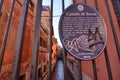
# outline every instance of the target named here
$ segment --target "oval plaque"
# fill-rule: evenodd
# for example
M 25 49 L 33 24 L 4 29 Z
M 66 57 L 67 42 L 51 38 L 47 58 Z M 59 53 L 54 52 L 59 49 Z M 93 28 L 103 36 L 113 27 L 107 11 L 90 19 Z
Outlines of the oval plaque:
M 106 26 L 104 22 L 102 17 L 101 16 L 96 10 L 85 4 L 73 4 L 67 8 L 62 15 L 59 22 L 59 31 L 60 39 L 63 45 L 68 52 L 75 57 L 82 60 L 89 60 L 94 59 L 101 54 L 105 47 L 106 46 L 107 36 Z

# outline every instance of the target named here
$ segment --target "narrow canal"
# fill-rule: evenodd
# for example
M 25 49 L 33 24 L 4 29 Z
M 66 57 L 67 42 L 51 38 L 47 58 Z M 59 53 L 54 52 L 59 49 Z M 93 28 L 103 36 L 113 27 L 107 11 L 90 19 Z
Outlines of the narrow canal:
M 56 65 L 52 73 L 52 80 L 64 80 L 64 65 L 62 60 L 58 60 Z M 68 69 L 65 71 L 67 71 L 65 76 L 68 78 L 65 80 L 73 80 L 71 75 Z

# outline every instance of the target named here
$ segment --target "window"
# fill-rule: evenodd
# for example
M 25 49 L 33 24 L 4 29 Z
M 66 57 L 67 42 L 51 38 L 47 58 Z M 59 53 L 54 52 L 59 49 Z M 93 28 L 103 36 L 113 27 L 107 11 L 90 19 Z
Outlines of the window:
M 25 80 L 25 75 L 21 75 L 19 78 L 19 80 Z
M 43 39 L 40 37 L 40 46 L 45 47 L 43 48 L 47 48 L 47 42 Z
M 42 38 L 40 36 L 40 46 L 42 46 Z
M 34 10 L 34 5 L 32 1 L 30 1 L 29 6 L 29 7 L 33 12 Z
M 44 65 L 44 73 L 46 70 L 46 65 Z
M 0 18 L 2 14 L 2 13 L 1 11 L 0 14 Z

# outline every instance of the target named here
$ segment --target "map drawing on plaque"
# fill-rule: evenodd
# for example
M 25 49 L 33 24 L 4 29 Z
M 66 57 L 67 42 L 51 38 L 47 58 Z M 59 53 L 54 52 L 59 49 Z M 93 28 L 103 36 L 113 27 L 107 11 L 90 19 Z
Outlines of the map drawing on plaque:
M 100 55 L 104 49 L 106 45 L 107 39 L 107 33 L 106 26 L 102 17 L 96 10 L 85 4 L 72 4 L 67 8 L 61 16 L 59 23 L 59 33 L 60 39 L 64 47 L 70 54 L 79 59 L 84 60 L 89 60 L 94 59 Z

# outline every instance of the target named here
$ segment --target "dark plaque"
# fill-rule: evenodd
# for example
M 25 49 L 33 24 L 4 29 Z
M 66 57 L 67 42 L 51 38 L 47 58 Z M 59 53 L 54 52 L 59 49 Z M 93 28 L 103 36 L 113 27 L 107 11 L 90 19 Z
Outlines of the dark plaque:
M 61 41 L 66 50 L 72 55 L 77 58 L 83 60 L 89 60 L 94 59 L 101 54 L 105 47 L 106 46 L 107 36 L 106 26 L 104 22 L 102 17 L 101 16 L 96 10 L 85 4 L 73 4 L 67 8 L 62 15 L 60 19 L 59 26 L 59 33 Z

